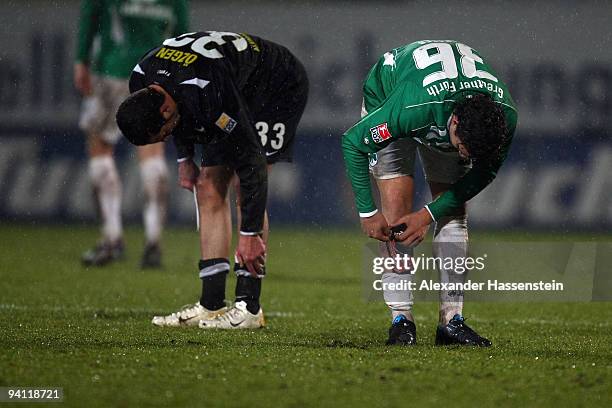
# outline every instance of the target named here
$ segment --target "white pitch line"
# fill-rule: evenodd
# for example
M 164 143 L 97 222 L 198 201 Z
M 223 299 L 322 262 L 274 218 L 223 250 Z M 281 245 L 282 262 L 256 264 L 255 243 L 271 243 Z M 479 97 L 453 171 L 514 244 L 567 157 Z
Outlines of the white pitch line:
M 509 319 L 470 317 L 466 318 L 468 325 L 470 322 L 483 323 L 495 323 L 496 325 L 503 324 L 516 324 L 520 325 L 523 324 L 542 325 L 565 326 L 583 326 L 606 327 L 612 327 L 612 322 L 601 322 L 595 323 L 580 321 L 555 320 L 551 320 L 532 318 L 527 317 L 523 319 L 515 318 Z M 415 316 L 415 320 L 418 322 L 426 322 L 437 321 L 437 316 Z M 349 315 L 342 314 L 330 315 L 325 314 L 325 317 L 332 319 L 340 319 L 338 320 L 346 319 Z M 372 315 L 371 318 L 375 318 L 377 316 Z
M 146 313 L 151 314 L 160 313 L 160 309 L 132 308 L 127 308 L 115 307 L 111 308 L 105 307 L 97 307 L 85 306 L 81 307 L 71 306 L 61 306 L 39 305 L 33 306 L 10 304 L 0 304 L 0 312 L 5 311 L 29 311 L 40 310 L 54 312 L 67 312 L 71 313 L 86 312 L 119 313 Z M 305 313 L 295 312 L 270 311 L 265 313 L 265 317 L 283 318 L 300 317 L 304 317 Z
M 5 311 L 28 311 L 41 310 L 55 312 L 108 312 L 123 313 L 127 312 L 136 313 L 147 313 L 151 314 L 160 313 L 160 309 L 130 308 L 112 307 L 114 308 L 84 306 L 80 307 L 74 306 L 58 306 L 42 305 L 30 306 L 5 303 L 0 305 L 0 312 Z M 608 327 L 612 326 L 612 322 L 600 322 L 593 324 L 589 322 L 579 321 L 568 322 L 567 320 L 552 320 L 532 318 L 527 317 L 523 319 L 518 318 L 508 319 L 491 319 L 476 317 L 466 319 L 469 321 L 487 323 L 493 322 L 497 323 L 520 324 L 552 325 L 557 326 L 583 326 Z M 302 318 L 309 315 L 307 313 L 297 312 L 270 311 L 265 313 L 265 316 L 279 318 L 287 318 L 298 317 Z M 326 318 L 339 319 L 345 319 L 349 315 L 339 314 L 326 316 Z M 431 319 L 425 316 L 416 316 L 416 320 L 420 322 L 430 321 Z

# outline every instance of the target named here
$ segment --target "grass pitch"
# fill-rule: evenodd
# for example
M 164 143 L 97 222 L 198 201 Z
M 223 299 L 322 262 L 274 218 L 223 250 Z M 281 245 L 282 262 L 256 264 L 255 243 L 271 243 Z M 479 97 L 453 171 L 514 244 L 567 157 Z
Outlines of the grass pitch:
M 385 305 L 361 301 L 361 250 L 365 239 L 356 232 L 274 230 L 269 247 L 269 273 L 263 285 L 263 304 L 269 327 L 255 332 L 230 332 L 156 328 L 149 323 L 152 315 L 172 312 L 199 297 L 200 283 L 197 275 L 198 243 L 195 231 L 167 230 L 164 247 L 164 271 L 138 271 L 142 234 L 137 230 L 127 231 L 128 259 L 105 269 L 83 269 L 78 262 L 81 252 L 96 240 L 94 228 L 2 226 L 0 232 L 0 386 L 63 386 L 66 406 L 123 406 L 288 407 L 493 406 L 612 406 L 612 303 L 468 304 L 464 311 L 471 325 L 495 343 L 490 349 L 438 348 L 433 346 L 438 306 L 431 303 L 415 305 L 418 345 L 410 348 L 384 347 L 389 320 Z M 227 298 L 232 298 L 235 278 L 229 275 Z

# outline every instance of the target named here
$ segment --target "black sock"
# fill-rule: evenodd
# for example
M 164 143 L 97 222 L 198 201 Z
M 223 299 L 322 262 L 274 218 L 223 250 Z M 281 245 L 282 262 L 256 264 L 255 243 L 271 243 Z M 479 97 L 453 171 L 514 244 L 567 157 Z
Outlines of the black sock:
M 236 302 L 242 301 L 246 302 L 248 311 L 253 314 L 257 314 L 260 309 L 260 304 L 259 300 L 261 292 L 262 278 L 254 278 L 250 276 L 245 276 L 241 274 L 238 274 L 236 288 L 235 292 Z
M 229 260 L 224 258 L 213 258 L 215 259 L 201 260 L 199 262 L 200 277 L 202 281 L 202 292 L 200 300 L 200 304 L 208 310 L 218 310 L 225 306 L 224 298 L 225 300 L 226 278 L 230 267 Z

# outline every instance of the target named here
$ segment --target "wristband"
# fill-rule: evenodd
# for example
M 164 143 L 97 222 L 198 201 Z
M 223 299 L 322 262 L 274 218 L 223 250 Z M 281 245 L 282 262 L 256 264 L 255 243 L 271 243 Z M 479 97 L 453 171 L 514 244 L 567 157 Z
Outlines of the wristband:
M 368 218 L 374 215 L 378 212 L 378 209 L 376 209 L 370 212 L 364 213 L 359 213 L 360 218 Z

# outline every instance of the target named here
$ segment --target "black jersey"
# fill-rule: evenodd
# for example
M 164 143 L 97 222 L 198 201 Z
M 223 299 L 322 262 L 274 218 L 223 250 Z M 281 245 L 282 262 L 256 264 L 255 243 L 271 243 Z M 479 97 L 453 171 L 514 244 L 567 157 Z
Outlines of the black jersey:
M 248 233 L 261 232 L 267 196 L 267 176 L 265 155 L 251 116 L 251 110 L 275 96 L 282 82 L 294 80 L 291 62 L 296 59 L 287 49 L 277 44 L 251 35 L 226 32 L 207 31 L 185 34 L 167 40 L 160 46 L 147 53 L 134 69 L 130 79 L 130 93 L 153 84 L 158 84 L 171 94 L 177 103 L 181 119 L 172 134 L 180 158 L 193 157 L 195 144 L 210 144 L 230 138 L 235 146 L 236 170 L 241 182 L 242 208 L 242 221 L 241 231 Z

